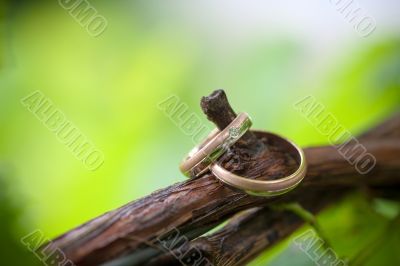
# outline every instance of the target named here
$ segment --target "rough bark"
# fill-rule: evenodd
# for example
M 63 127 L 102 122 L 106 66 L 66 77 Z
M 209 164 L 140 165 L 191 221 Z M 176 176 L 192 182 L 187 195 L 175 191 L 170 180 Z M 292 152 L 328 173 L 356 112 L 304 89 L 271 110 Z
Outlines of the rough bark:
M 206 258 L 215 265 L 244 265 L 265 250 L 291 234 L 305 222 L 302 219 L 290 212 L 278 212 L 267 207 L 262 208 L 256 207 L 246 211 L 242 212 L 231 219 L 224 227 L 210 235 L 198 238 L 194 240 L 178 246 L 152 259 L 146 266 L 165 265 L 181 265 L 188 261 L 194 261 L 190 257 L 194 249 L 202 257 Z M 306 209 L 315 214 L 324 208 L 335 202 L 339 201 L 341 197 L 354 189 L 342 187 L 339 191 L 338 189 L 330 190 L 328 189 L 306 194 L 297 201 Z M 390 142 L 394 143 L 400 141 L 400 116 L 396 116 L 360 136 L 359 139 L 364 142 L 370 142 L 367 140 L 386 139 Z M 380 197 L 395 200 L 400 200 L 400 183 L 396 182 L 391 186 L 381 185 L 365 186 L 361 185 L 355 188 L 360 188 L 368 198 Z M 400 179 L 400 174 L 393 172 L 393 177 Z M 175 254 L 185 254 L 180 260 Z

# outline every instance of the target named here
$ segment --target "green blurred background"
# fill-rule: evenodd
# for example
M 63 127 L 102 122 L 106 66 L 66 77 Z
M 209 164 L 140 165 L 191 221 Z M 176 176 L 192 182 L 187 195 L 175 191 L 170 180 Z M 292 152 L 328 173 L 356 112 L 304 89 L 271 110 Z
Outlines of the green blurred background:
M 219 88 L 224 88 L 235 110 L 248 112 L 253 117 L 254 127 L 284 134 L 304 146 L 326 144 L 327 140 L 293 107 L 293 102 L 312 94 L 354 135 L 381 121 L 399 107 L 400 99 L 400 3 L 394 0 L 358 2 L 377 22 L 376 30 L 366 38 L 361 37 L 328 0 L 324 1 L 217 1 L 89 1 L 109 21 L 106 31 L 96 38 L 89 35 L 58 2 L 54 1 L 0 1 L 0 227 L 1 265 L 32 265 L 37 259 L 20 244 L 19 238 L 39 228 L 47 237 L 52 238 L 98 215 L 171 184 L 184 180 L 177 167 L 181 158 L 193 145 L 191 137 L 184 134 L 156 105 L 171 95 L 176 95 L 211 128 L 199 109 L 199 98 Z M 378 200 L 371 204 L 360 194 L 356 193 L 322 214 L 320 220 L 339 256 L 352 258 L 358 254 L 370 254 L 367 265 L 400 265 L 400 258 L 394 247 L 400 247 L 399 235 L 382 233 L 399 210 L 396 203 Z M 105 162 L 97 171 L 91 172 L 32 114 L 20 104 L 20 99 L 37 89 L 41 91 L 105 154 Z M 287 240 L 258 258 L 251 265 L 313 265 L 311 261 Z M 372 252 L 364 251 L 368 245 L 383 236 L 394 240 Z

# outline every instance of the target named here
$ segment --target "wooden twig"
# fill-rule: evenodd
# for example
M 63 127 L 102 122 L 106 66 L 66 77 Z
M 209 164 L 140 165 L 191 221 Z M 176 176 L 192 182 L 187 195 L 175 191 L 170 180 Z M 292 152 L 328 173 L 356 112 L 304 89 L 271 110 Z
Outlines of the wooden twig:
M 370 135 L 363 144 L 377 158 L 378 164 L 369 175 L 361 175 L 342 157 L 336 152 L 334 147 L 320 147 L 305 150 L 309 168 L 306 178 L 300 187 L 282 197 L 272 198 L 253 197 L 221 184 L 208 172 L 199 178 L 179 183 L 158 191 L 146 197 L 128 204 L 116 210 L 107 213 L 55 239 L 52 243 L 58 247 L 77 265 L 97 265 L 122 257 L 128 260 L 113 261 L 118 265 L 137 265 L 154 257 L 159 251 L 148 246 L 157 243 L 157 238 L 177 229 L 191 239 L 196 238 L 210 229 L 238 212 L 252 207 L 265 206 L 271 203 L 301 201 L 307 206 L 315 202 L 315 195 L 326 195 L 330 192 L 338 192 L 338 196 L 350 188 L 377 185 L 387 187 L 399 184 L 400 152 L 399 138 L 391 139 Z M 254 178 L 265 175 L 275 179 L 288 174 L 294 169 L 294 161 L 277 147 L 272 146 L 262 133 L 249 133 L 219 160 L 229 170 Z M 223 92 L 215 92 L 210 99 L 203 100 L 202 107 L 209 118 L 222 128 L 234 117 L 232 108 L 226 108 L 227 102 L 218 100 L 225 96 Z M 290 231 L 287 227 L 281 228 L 276 230 Z M 279 220 L 286 217 L 275 217 Z M 306 197 L 314 194 L 314 198 Z M 219 108 L 217 103 L 222 103 Z
M 276 213 L 267 207 L 261 209 L 257 207 L 234 216 L 228 224 L 216 232 L 210 235 L 198 238 L 174 249 L 167 253 L 161 254 L 150 261 L 146 266 L 165 265 L 181 265 L 182 261 L 189 260 L 184 256 L 180 261 L 174 255 L 179 251 L 189 257 L 194 249 L 202 256 L 213 262 L 214 265 L 244 265 L 267 248 L 275 244 L 291 234 L 300 226 L 305 222 L 302 219 L 289 212 Z M 335 189 L 330 191 L 316 191 L 312 193 L 305 194 L 298 202 L 305 208 L 314 213 L 318 213 L 323 208 L 334 202 L 340 200 L 341 196 L 348 192 L 348 188 L 339 190 Z M 385 138 L 395 141 L 400 139 L 400 115 L 391 119 L 362 135 L 359 139 L 365 142 L 376 139 Z M 367 192 L 369 197 L 379 197 L 400 200 L 400 182 L 395 185 L 387 187 L 378 185 L 369 187 Z M 397 173 L 393 173 L 395 177 Z
M 169 252 L 161 254 L 150 261 L 146 266 L 167 265 L 182 265 L 182 262 L 188 261 L 192 253 L 191 251 L 195 250 L 214 265 L 244 265 L 264 250 L 282 240 L 292 233 L 304 223 L 302 219 L 291 212 L 286 211 L 282 212 L 273 211 L 267 207 L 256 207 L 239 214 L 232 218 L 227 225 L 213 234 L 198 238 L 174 249 Z M 305 195 L 303 206 L 313 212 L 317 212 L 327 205 L 332 199 L 336 200 L 340 198 L 338 194 L 330 193 L 329 197 L 323 192 L 313 193 L 313 197 L 320 196 L 319 201 L 312 200 L 309 195 Z M 178 260 L 176 256 L 177 252 L 185 254 L 182 259 Z

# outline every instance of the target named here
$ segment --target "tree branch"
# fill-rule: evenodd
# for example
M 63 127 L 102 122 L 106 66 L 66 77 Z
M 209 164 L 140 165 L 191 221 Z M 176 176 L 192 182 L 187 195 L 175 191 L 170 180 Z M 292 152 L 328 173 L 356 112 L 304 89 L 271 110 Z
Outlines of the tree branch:
M 277 212 L 272 210 L 267 207 L 263 208 L 255 207 L 255 208 L 242 212 L 231 219 L 228 224 L 216 232 L 210 235 L 198 238 L 175 248 L 152 259 L 146 266 L 165 265 L 181 265 L 181 261 L 189 261 L 192 251 L 196 250 L 202 257 L 206 258 L 215 265 L 244 265 L 265 250 L 291 234 L 305 222 L 302 219 L 289 212 Z M 322 191 L 305 194 L 299 201 L 303 207 L 315 214 L 332 203 L 340 200 L 342 195 L 346 194 L 350 190 L 346 189 Z M 359 139 L 366 141 L 384 137 L 389 139 L 396 140 L 400 138 L 400 116 L 397 116 L 383 123 L 374 129 L 362 135 Z M 395 186 L 377 186 L 368 188 L 368 197 L 379 197 L 400 200 L 400 196 L 398 192 L 400 188 L 399 183 Z M 186 255 L 180 261 L 173 255 L 179 252 Z
M 266 198 L 250 196 L 220 183 L 208 172 L 199 178 L 185 181 L 155 192 L 150 195 L 107 213 L 55 239 L 52 243 L 59 248 L 77 265 L 97 265 L 118 258 L 113 265 L 132 265 L 148 260 L 160 251 L 148 246 L 157 244 L 157 238 L 177 229 L 191 239 L 198 237 L 213 227 L 240 211 L 254 207 L 265 206 L 272 203 L 300 201 L 307 206 L 315 202 L 315 196 L 339 192 L 339 196 L 350 188 L 375 185 L 389 187 L 400 183 L 398 172 L 400 168 L 400 146 L 399 138 L 391 139 L 371 134 L 365 138 L 364 146 L 377 158 L 378 164 L 369 175 L 361 175 L 342 157 L 337 153 L 334 147 L 323 147 L 304 149 L 309 166 L 307 175 L 300 187 L 282 197 Z M 262 132 L 249 133 L 218 161 L 229 170 L 254 178 L 265 175 L 272 179 L 284 176 L 292 172 L 295 165 L 294 160 L 278 147 L 273 146 Z M 209 107 L 207 102 L 219 101 L 222 94 L 217 92 L 213 100 L 203 98 L 202 106 L 206 114 L 221 128 L 234 118 L 232 108 L 221 108 L 219 112 Z M 270 232 L 279 232 L 277 240 L 292 228 L 269 222 L 272 227 L 280 228 Z M 273 214 L 271 218 L 286 224 L 294 219 Z M 398 121 L 394 128 L 400 128 Z M 268 217 L 272 213 L 266 212 Z

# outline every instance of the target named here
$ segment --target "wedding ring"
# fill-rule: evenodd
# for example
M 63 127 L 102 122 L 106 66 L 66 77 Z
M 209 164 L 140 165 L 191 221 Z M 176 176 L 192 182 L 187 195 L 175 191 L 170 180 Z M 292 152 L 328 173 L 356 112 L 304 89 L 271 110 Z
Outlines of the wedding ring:
M 238 140 L 242 137 L 251 126 L 252 122 L 247 113 L 240 113 L 226 128 L 221 131 L 214 129 L 203 142 L 191 150 L 186 158 L 181 162 L 180 167 L 181 172 L 190 178 L 190 174 L 197 176 L 206 171 L 211 163 L 217 159 L 224 153 Z
M 296 160 L 298 167 L 295 172 L 285 177 L 275 180 L 268 181 L 245 178 L 234 174 L 228 171 L 216 163 L 214 163 L 209 167 L 212 172 L 218 179 L 226 184 L 239 189 L 251 195 L 271 197 L 283 194 L 293 189 L 302 181 L 305 176 L 307 168 L 307 164 L 303 150 L 294 143 L 293 142 L 273 133 L 264 132 L 269 142 L 278 147 L 282 148 L 291 155 Z

